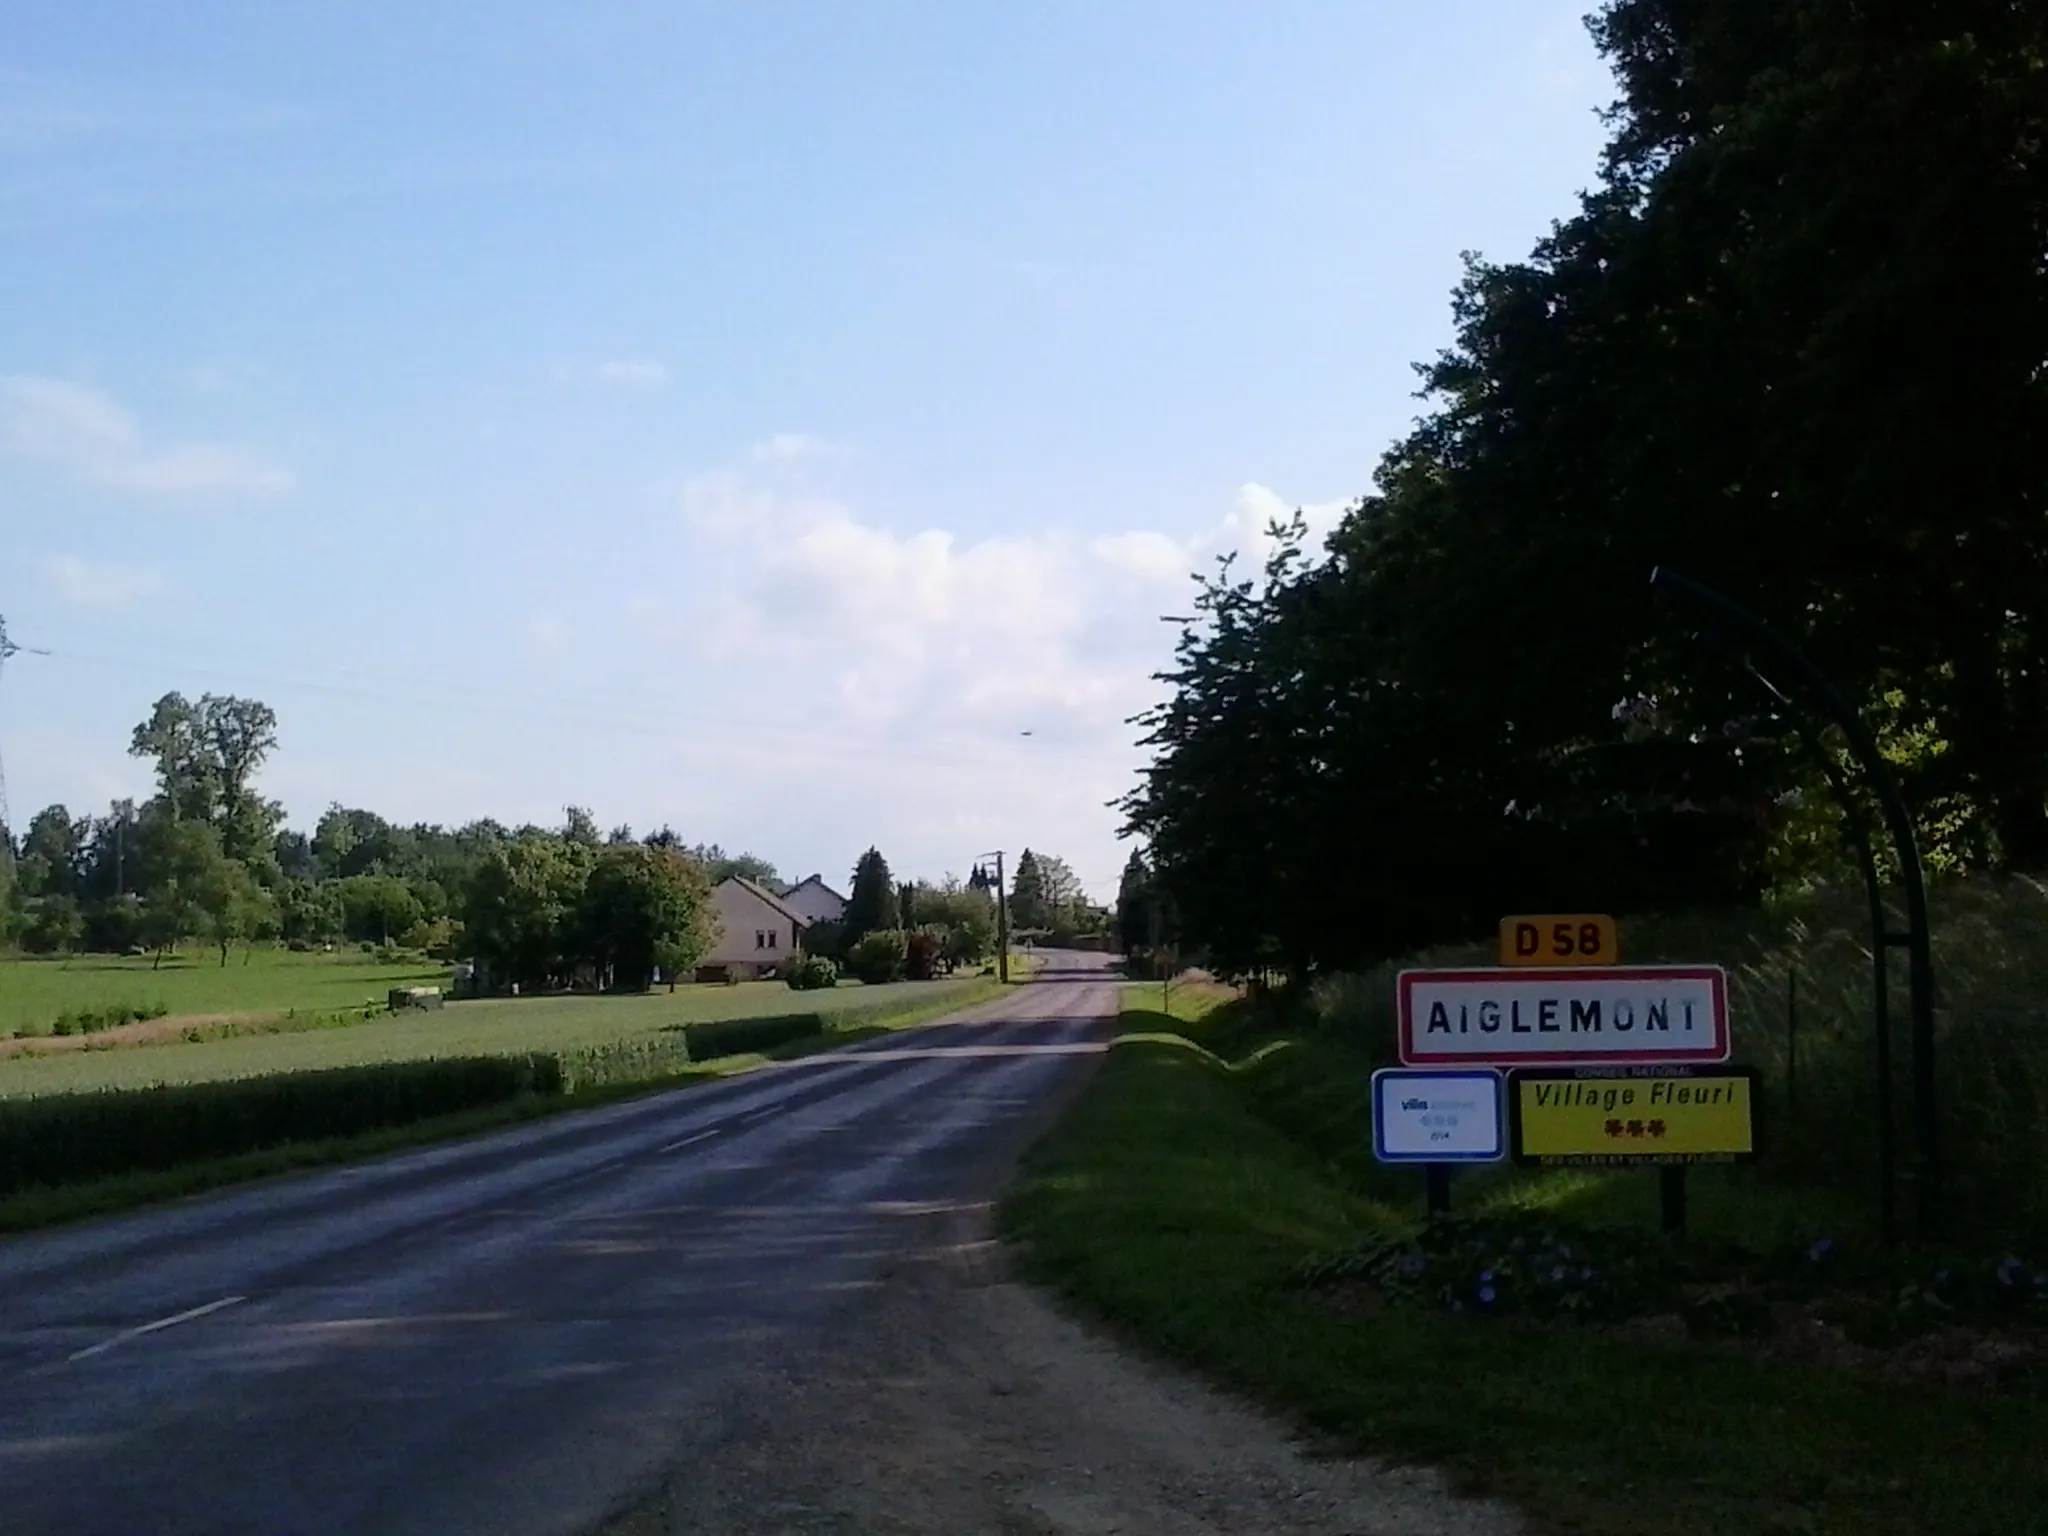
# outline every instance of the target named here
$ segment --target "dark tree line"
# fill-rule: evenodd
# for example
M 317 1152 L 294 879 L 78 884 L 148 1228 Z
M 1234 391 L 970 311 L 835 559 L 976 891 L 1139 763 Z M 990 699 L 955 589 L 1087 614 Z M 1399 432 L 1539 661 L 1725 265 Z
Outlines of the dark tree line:
M 1347 965 L 1484 929 L 1506 910 L 1734 902 L 1809 873 L 1834 850 L 1818 773 L 1781 718 L 1646 587 L 1651 568 L 1666 564 L 1736 597 L 1803 645 L 1879 729 L 1938 866 L 2048 868 L 2048 79 L 2044 7 L 1969 0 L 1874 6 L 1859 0 L 1615 0 L 1589 22 L 1620 88 L 1597 184 L 1522 262 L 1471 260 L 1454 298 L 1455 344 L 1421 370 L 1428 409 L 1315 560 L 1296 526 L 1265 571 L 1206 582 L 1145 738 L 1156 759 L 1125 808 L 1183 936 L 1235 969 Z

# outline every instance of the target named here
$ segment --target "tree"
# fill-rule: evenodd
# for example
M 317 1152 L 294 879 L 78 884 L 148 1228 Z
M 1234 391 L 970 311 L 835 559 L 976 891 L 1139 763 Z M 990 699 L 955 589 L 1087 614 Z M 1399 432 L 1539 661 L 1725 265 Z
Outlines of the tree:
M 225 967 L 232 943 L 257 937 L 274 918 L 275 908 L 268 893 L 258 886 L 245 865 L 222 854 L 210 861 L 197 875 L 192 899 L 203 933 L 219 950 L 221 967 Z
M 1644 588 L 1650 567 L 1670 564 L 1733 594 L 1793 635 L 1873 722 L 1919 813 L 1924 847 L 1942 868 L 2048 864 L 2048 527 L 2048 400 L 2038 382 L 2048 343 L 2048 272 L 2038 258 L 2048 207 L 2041 9 L 1953 1 L 1880 9 L 1840 0 L 1614 0 L 1592 23 L 1622 89 L 1599 183 L 1523 262 L 1471 262 L 1453 300 L 1455 344 L 1423 371 L 1430 409 L 1315 558 L 1294 519 L 1263 572 L 1246 580 L 1227 562 L 1203 585 L 1145 738 L 1156 756 L 1125 810 L 1184 933 L 1224 969 L 1349 965 L 1484 931 L 1501 912 L 1748 901 L 1816 841 L 1775 807 L 1818 780 L 1795 739 L 1766 719 L 1734 670 L 1701 655 Z M 1999 441 L 2000 452 L 1957 456 L 1956 441 Z
M 288 944 L 315 946 L 332 942 L 343 937 L 345 915 L 340 882 L 317 882 L 301 879 L 286 879 L 277 892 L 278 915 L 281 934 Z
M 59 892 L 41 897 L 31 903 L 21 938 L 23 947 L 34 953 L 45 954 L 69 953 L 79 948 L 86 927 L 77 901 L 67 893 Z
M 941 951 L 948 964 L 956 966 L 978 963 L 994 953 L 995 917 L 992 898 L 985 892 L 950 882 L 939 887 L 921 884 L 915 888 L 915 909 L 919 925 L 941 933 Z
M 463 899 L 461 918 L 474 952 L 499 980 L 527 987 L 545 986 L 568 975 L 574 938 L 569 921 L 581 898 L 591 859 L 590 850 L 541 833 L 517 838 L 491 848 L 478 863 Z
M 713 886 L 735 877 L 749 880 L 772 891 L 780 891 L 782 884 L 772 863 L 750 853 L 729 854 L 718 844 L 685 845 L 673 830 L 665 826 L 647 838 L 648 845 L 678 849 L 703 865 Z
M 872 846 L 858 860 L 853 872 L 848 904 L 842 920 L 843 942 L 850 957 L 854 947 L 869 933 L 897 928 L 899 924 L 895 888 L 886 858 Z
M 179 817 L 167 805 L 153 802 L 139 824 L 140 882 L 145 899 L 143 929 L 145 940 L 156 951 L 156 964 L 186 938 L 199 930 L 209 915 L 202 903 L 203 896 L 219 896 L 225 878 L 218 870 L 224 859 L 217 830 L 207 822 Z
M 1086 905 L 1086 898 L 1078 877 L 1067 862 L 1058 856 L 1041 853 L 1036 856 L 1037 878 L 1049 925 L 1064 921 L 1072 922 Z
M 388 874 L 352 876 L 332 883 L 333 900 L 339 905 L 341 934 L 351 941 L 387 944 L 429 916 L 411 886 L 404 880 Z
M 275 713 L 259 700 L 206 694 L 195 705 L 174 691 L 158 700 L 149 719 L 134 729 L 130 755 L 155 759 L 161 806 L 174 818 L 214 825 L 226 855 L 267 868 L 281 807 L 255 793 L 252 779 L 278 744 Z
M 17 879 L 26 895 L 75 898 L 80 888 L 85 852 L 83 840 L 89 826 L 83 821 L 74 821 L 63 804 L 54 804 L 37 813 L 30 822 L 15 863 Z
M 1116 928 L 1120 949 L 1128 955 L 1156 943 L 1154 902 L 1151 873 L 1142 852 L 1134 847 L 1122 872 L 1116 906 Z
M 569 843 L 593 848 L 602 842 L 594 815 L 588 808 L 572 805 L 565 808 L 565 825 L 561 835 Z
M 678 973 L 692 970 L 711 945 L 712 912 L 709 885 L 701 865 L 677 852 L 624 842 L 603 848 L 589 871 L 574 917 L 579 956 L 613 987 L 644 991 L 657 967 L 672 981 Z
M 1049 926 L 1051 914 L 1047 899 L 1038 856 L 1027 846 L 1020 855 L 1013 874 L 1009 905 L 1011 921 L 1015 928 L 1022 930 L 1041 929 Z

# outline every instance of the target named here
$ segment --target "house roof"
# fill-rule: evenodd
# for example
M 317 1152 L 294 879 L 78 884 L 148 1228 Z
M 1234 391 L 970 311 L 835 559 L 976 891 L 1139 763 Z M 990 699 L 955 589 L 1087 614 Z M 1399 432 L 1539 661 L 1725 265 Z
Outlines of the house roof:
M 779 913 L 800 926 L 809 926 L 813 920 L 791 908 L 780 898 L 756 882 L 734 874 L 720 884 L 734 884 L 753 895 Z
M 824 883 L 820 875 L 812 874 L 801 881 L 793 888 L 791 894 L 796 890 L 809 886 L 815 886 L 841 903 L 845 903 L 848 899 Z

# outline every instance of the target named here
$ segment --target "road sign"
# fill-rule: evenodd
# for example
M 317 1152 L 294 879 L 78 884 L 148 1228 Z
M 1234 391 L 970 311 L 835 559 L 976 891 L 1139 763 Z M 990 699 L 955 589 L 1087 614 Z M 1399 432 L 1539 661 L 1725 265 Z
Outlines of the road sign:
M 1647 966 L 1575 970 L 1422 970 L 1401 972 L 1397 985 L 1400 1058 L 1405 1065 L 1529 1065 L 1718 1062 L 1729 1056 L 1725 972 L 1713 966 Z
M 1613 917 L 1596 914 L 1509 917 L 1502 919 L 1499 930 L 1500 962 L 1503 967 L 1608 966 L 1619 963 L 1617 928 Z
M 1756 1156 L 1759 1076 L 1748 1067 L 1590 1067 L 1516 1070 L 1509 1079 L 1510 1141 L 1516 1161 L 1526 1164 L 1674 1164 L 1745 1161 Z
M 1504 1155 L 1502 1078 L 1491 1070 L 1415 1071 L 1383 1068 L 1372 1075 L 1372 1113 L 1375 1155 L 1382 1161 L 1436 1163 L 1499 1161 Z

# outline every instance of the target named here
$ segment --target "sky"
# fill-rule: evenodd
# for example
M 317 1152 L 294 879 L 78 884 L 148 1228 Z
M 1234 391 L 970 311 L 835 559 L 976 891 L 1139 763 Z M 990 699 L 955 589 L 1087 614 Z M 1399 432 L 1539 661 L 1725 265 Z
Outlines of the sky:
M 1230 550 L 1256 560 L 1269 518 L 1301 508 L 1326 531 L 1419 411 L 1413 365 L 1445 347 L 1462 252 L 1520 257 L 1594 178 L 1610 81 L 1582 28 L 1586 0 L 1174 0 L 930 0 L 196 1 L 12 0 L 0 16 L 0 613 L 23 653 L 0 672 L 0 752 L 15 827 L 52 800 L 83 813 L 152 787 L 128 735 L 164 692 L 253 694 L 277 710 L 281 746 L 260 781 L 304 830 L 334 800 L 402 820 L 560 823 L 566 804 L 841 880 L 872 843 L 901 877 L 963 876 L 991 849 L 1056 852 L 1105 900 L 1128 854 L 1113 806 L 1144 762 L 1129 718 L 1153 703 L 1197 574 Z

